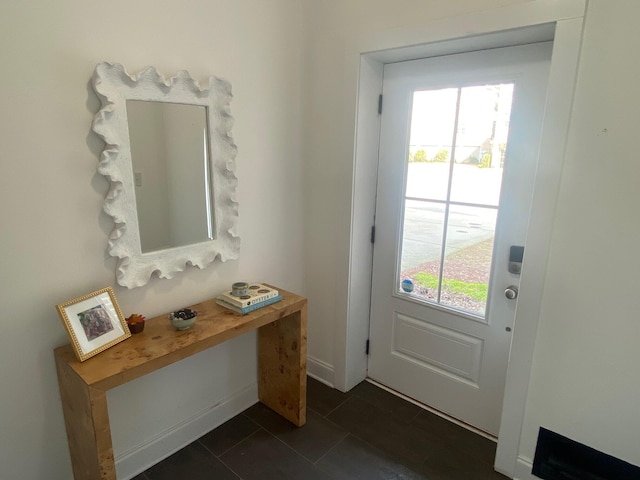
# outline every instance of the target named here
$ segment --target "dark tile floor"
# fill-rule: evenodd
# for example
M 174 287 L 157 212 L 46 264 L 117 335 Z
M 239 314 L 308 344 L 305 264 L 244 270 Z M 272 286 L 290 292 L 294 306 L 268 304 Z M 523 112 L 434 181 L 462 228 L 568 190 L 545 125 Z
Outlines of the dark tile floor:
M 307 424 L 301 428 L 295 427 L 259 403 L 253 406 L 138 476 L 133 480 L 225 480 L 229 479 L 256 480 L 313 480 L 317 479 L 338 480 L 356 479 L 371 480 L 393 479 L 462 480 L 503 480 L 507 478 L 493 471 L 492 465 L 496 447 L 495 443 L 430 413 L 367 382 L 362 383 L 346 394 L 330 388 L 309 377 L 307 401 Z

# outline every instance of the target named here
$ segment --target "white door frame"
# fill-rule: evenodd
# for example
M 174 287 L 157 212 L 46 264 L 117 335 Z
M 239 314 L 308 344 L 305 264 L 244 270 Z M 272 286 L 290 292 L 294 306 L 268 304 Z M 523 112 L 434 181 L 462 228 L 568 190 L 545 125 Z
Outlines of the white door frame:
M 345 132 L 345 141 L 351 138 L 353 165 L 351 219 L 347 273 L 348 283 L 344 297 L 336 298 L 337 317 L 333 374 L 335 387 L 346 392 L 366 377 L 367 363 L 364 346 L 368 337 L 371 263 L 369 236 L 375 210 L 375 197 L 379 132 L 377 99 L 382 89 L 382 72 L 384 63 L 553 39 L 554 44 L 550 70 L 539 161 L 527 242 L 527 258 L 537 260 L 524 263 L 512 344 L 512 350 L 507 375 L 502 418 L 495 464 L 496 470 L 513 478 L 519 460 L 518 456 L 545 274 L 549 242 L 572 107 L 586 4 L 586 0 L 538 0 L 438 21 L 414 28 L 396 29 L 361 38 L 347 46 L 345 62 L 347 82 L 344 102 L 347 118 L 355 116 L 352 130 Z

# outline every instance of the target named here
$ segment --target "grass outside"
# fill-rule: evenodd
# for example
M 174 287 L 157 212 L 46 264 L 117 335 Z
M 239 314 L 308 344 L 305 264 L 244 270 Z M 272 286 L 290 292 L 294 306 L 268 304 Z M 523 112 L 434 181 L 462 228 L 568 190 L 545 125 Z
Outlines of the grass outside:
M 459 280 L 445 278 L 442 281 L 442 289 L 455 294 L 461 294 L 479 301 L 486 302 L 488 291 L 488 284 L 484 283 L 472 283 Z M 421 272 L 414 275 L 414 279 L 420 286 L 432 289 L 438 289 L 438 277 L 429 273 Z

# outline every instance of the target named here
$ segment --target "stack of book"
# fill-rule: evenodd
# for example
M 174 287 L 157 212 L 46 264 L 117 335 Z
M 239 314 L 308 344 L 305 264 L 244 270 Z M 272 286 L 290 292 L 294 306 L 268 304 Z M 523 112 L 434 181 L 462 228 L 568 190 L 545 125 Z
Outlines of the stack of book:
M 282 295 L 274 288 L 261 284 L 251 284 L 246 295 L 234 296 L 230 290 L 216 297 L 216 303 L 239 314 L 244 315 L 255 310 L 282 300 Z

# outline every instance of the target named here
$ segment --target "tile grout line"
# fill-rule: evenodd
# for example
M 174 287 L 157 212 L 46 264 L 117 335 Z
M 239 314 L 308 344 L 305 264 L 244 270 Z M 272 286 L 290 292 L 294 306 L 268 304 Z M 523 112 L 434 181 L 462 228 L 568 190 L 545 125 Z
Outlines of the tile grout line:
M 281 443 L 290 450 L 295 453 L 295 454 L 306 462 L 315 467 L 316 467 L 315 462 L 312 461 L 296 449 L 290 445 L 288 444 L 278 436 L 269 431 L 265 429 L 266 432 L 275 439 Z
M 339 428 L 344 431 L 344 435 L 332 446 L 317 459 L 314 461 L 309 458 L 295 448 L 284 441 L 276 434 L 252 419 L 251 420 L 258 425 L 269 434 L 311 465 L 318 468 L 317 463 L 345 439 L 350 433 L 350 432 L 317 412 L 310 407 L 306 408 L 312 411 L 325 421 Z M 297 427 L 302 429 L 304 427 Z
M 241 415 L 257 426 L 258 428 L 257 430 L 246 436 L 234 444 L 230 447 L 226 449 L 218 455 L 209 449 L 204 443 L 200 441 L 201 437 L 196 440 L 199 444 L 215 458 L 230 471 L 240 480 L 244 479 L 229 465 L 221 459 L 222 456 L 230 451 L 239 445 L 243 442 L 250 438 L 261 430 L 263 430 L 268 433 L 271 434 L 271 433 L 255 421 L 249 417 L 243 412 L 238 415 Z M 214 429 L 210 431 L 214 431 Z
M 258 430 L 255 431 L 244 437 L 230 447 L 226 449 L 218 455 L 212 451 L 202 442 L 200 440 L 202 437 L 214 431 L 222 425 L 218 426 L 196 440 L 199 443 L 210 453 L 215 457 L 218 458 L 237 446 L 244 441 L 249 438 L 259 430 L 262 429 L 266 430 L 259 424 L 252 419 L 247 416 L 242 412 L 237 416 L 242 415 L 258 427 Z
M 352 398 L 353 398 L 353 395 L 351 393 L 349 396 L 342 401 L 325 415 L 320 415 L 324 418 L 328 418 L 329 414 L 330 415 Z
M 236 447 L 241 443 L 249 439 L 254 436 L 262 430 L 264 430 L 267 434 L 271 435 L 272 434 L 260 426 L 260 428 L 237 443 L 232 447 L 228 449 L 222 454 L 219 457 L 212 453 L 217 460 L 236 476 L 239 480 L 243 480 L 243 477 L 237 472 L 229 465 L 225 461 L 221 459 L 221 456 L 227 453 L 231 450 Z
M 346 438 L 353 434 L 349 433 L 351 432 L 345 430 L 345 435 L 323 454 L 314 462 L 313 463 L 314 465 L 319 467 L 318 463 L 323 459 L 331 452 L 346 440 Z

